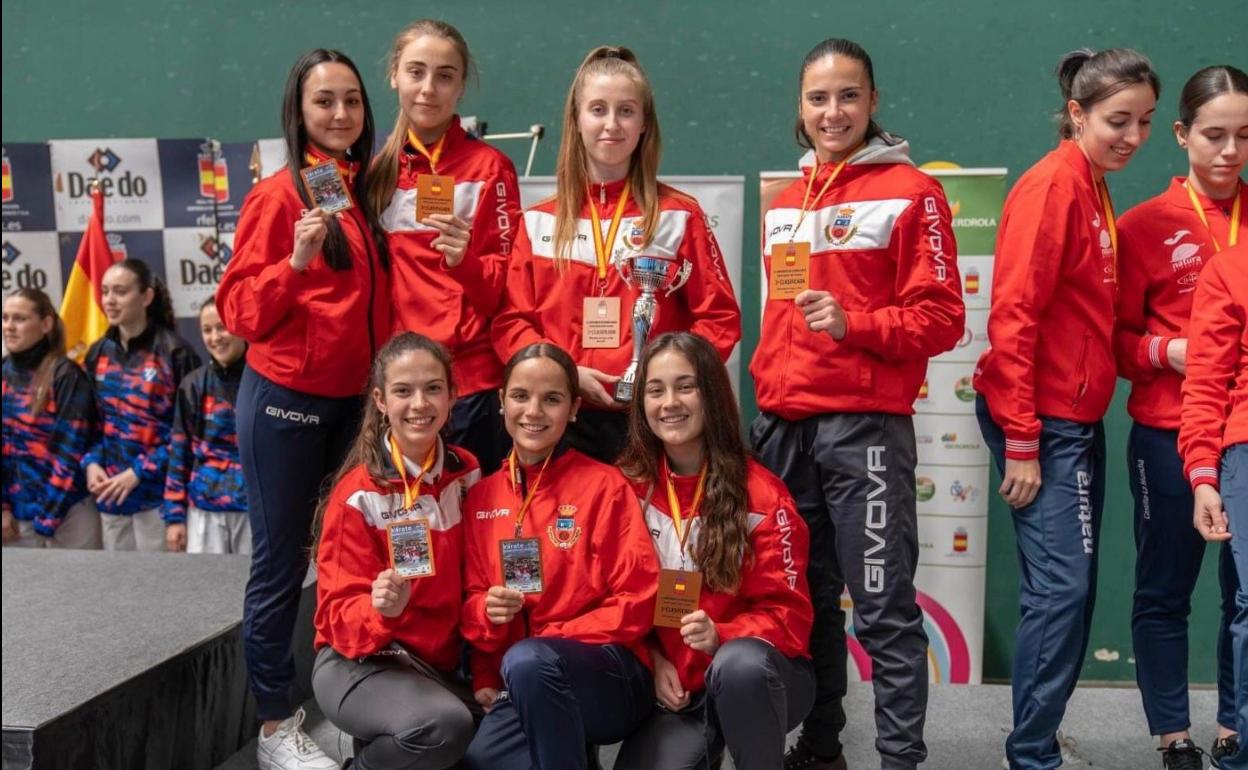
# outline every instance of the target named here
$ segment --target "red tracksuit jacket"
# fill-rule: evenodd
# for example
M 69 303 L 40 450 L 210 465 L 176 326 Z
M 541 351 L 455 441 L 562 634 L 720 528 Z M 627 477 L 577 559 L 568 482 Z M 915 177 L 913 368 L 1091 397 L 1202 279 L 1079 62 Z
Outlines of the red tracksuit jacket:
M 952 348 L 961 337 L 965 320 L 949 206 L 939 182 L 911 165 L 907 143 L 891 144 L 876 138 L 852 158 L 823 197 L 816 201 L 795 234 L 813 162 L 812 153 L 802 160 L 805 175 L 777 195 L 764 217 L 763 254 L 765 281 L 770 275 L 772 246 L 794 241 L 811 243 L 810 288 L 830 291 L 846 310 L 848 332 L 839 343 L 826 332 L 811 332 L 793 300 L 771 299 L 764 301 L 762 331 L 750 368 L 760 409 L 791 421 L 830 412 L 879 412 L 911 415 L 930 357 Z M 837 164 L 820 164 L 811 197 L 815 197 Z
M 1115 295 L 1114 250 L 1106 218 L 1088 160 L 1073 141 L 1064 141 L 1021 176 L 1007 198 L 997 236 L 993 297 L 988 326 L 990 346 L 978 361 L 973 387 L 985 397 L 991 416 L 1006 434 L 1006 458 L 1025 460 L 1039 457 L 1040 415 L 1086 423 L 1102 420 L 1113 395 L 1116 377 L 1112 340 Z
M 633 305 L 640 292 L 628 286 L 609 263 L 604 288 L 600 288 L 588 201 L 576 221 L 578 236 L 571 249 L 570 263 L 562 274 L 554 259 L 555 199 L 549 199 L 526 211 L 510 264 L 504 306 L 494 325 L 494 345 L 503 361 L 530 343 L 549 340 L 570 353 L 577 364 L 615 375 L 623 373 L 632 358 L 632 332 L 630 320 Z M 682 262 L 687 259 L 693 267 L 688 281 L 670 297 L 659 291 L 657 319 L 651 336 L 686 329 L 707 338 L 726 361 L 741 335 L 740 312 L 717 242 L 706 224 L 704 212 L 692 197 L 660 184 L 660 217 L 654 240 L 642 253 Z M 612 349 L 582 347 L 583 298 L 601 296 L 620 297 L 620 346 Z M 626 205 L 614 245 L 606 245 L 610 255 L 618 248 L 632 250 L 639 240 L 642 213 L 634 198 Z M 591 186 L 605 235 L 625 182 Z
M 494 658 L 495 670 L 486 671 L 474 664 L 474 689 L 500 686 L 496 663 L 511 644 L 528 636 L 570 639 L 592 644 L 623 644 L 649 666 L 650 659 L 642 639 L 651 628 L 658 582 L 658 566 L 634 492 L 617 468 L 597 462 L 572 449 L 560 450 L 549 461 L 523 522 L 521 538 L 539 538 L 544 592 L 525 594 L 524 610 L 508 625 L 494 625 L 485 615 L 485 594 L 491 586 L 503 585 L 500 541 L 515 537 L 515 518 L 530 484 L 535 482 L 541 466 L 522 468 L 520 494 L 513 487 L 506 465 L 474 486 L 464 505 L 467 521 L 465 575 L 467 598 L 464 604 L 461 629 L 465 639 L 486 659 Z
M 1191 485 L 1218 484 L 1219 459 L 1224 448 L 1248 441 L 1248 243 L 1241 242 L 1236 247 L 1222 251 L 1208 263 L 1202 274 L 1194 296 L 1187 361 L 1187 373 L 1183 387 L 1182 422 L 1179 437 L 1179 447 Z
M 294 225 L 306 207 L 285 167 L 257 184 L 245 199 L 234 240 L 234 252 L 217 291 L 218 306 L 227 329 L 250 342 L 246 362 L 261 375 L 278 385 L 315 396 L 345 397 L 363 392 L 374 353 L 391 332 L 389 278 L 381 263 L 368 224 L 357 206 L 344 213 L 339 221 L 351 254 L 351 269 L 334 271 L 319 254 L 301 273 L 288 264 L 294 248 Z
M 749 510 L 748 521 L 751 554 L 747 555 L 739 588 L 734 594 L 710 591 L 704 582 L 699 605 L 715 623 L 721 645 L 734 639 L 753 637 L 765 641 L 787 657 L 809 657 L 809 637 L 814 619 L 806 573 L 809 547 L 809 532 L 783 482 L 754 460 L 748 462 L 747 494 Z M 663 569 L 682 569 L 680 542 L 670 512 L 665 483 L 661 480 L 656 484 L 635 481 L 632 488 L 641 500 L 650 499 L 643 514 Z M 654 631 L 663 655 L 676 666 L 684 690 L 696 693 L 705 688 L 705 674 L 712 657 L 686 646 L 678 628 L 656 627 Z M 690 511 L 697 486 L 697 476 L 676 477 L 674 481 L 682 511 Z M 702 520 L 696 516 L 691 522 L 684 552 L 695 553 Z M 691 557 L 684 562 L 684 569 L 698 569 Z
M 396 642 L 435 668 L 449 672 L 457 667 L 463 647 L 458 630 L 462 595 L 462 568 L 463 550 L 462 501 L 467 490 L 482 477 L 475 457 L 459 447 L 441 445 L 438 458 L 425 479 L 420 479 L 421 463 L 405 458 L 408 486 L 423 482 L 413 510 L 406 510 L 403 485 L 394 471 L 384 483 L 378 484 L 363 465 L 354 468 L 334 486 L 326 509 L 316 559 L 318 574 L 315 647 L 331 646 L 346 658 L 361 658 Z M 422 517 L 430 519 L 434 575 L 411 580 L 412 593 L 405 610 L 395 618 L 384 617 L 371 604 L 372 583 L 379 573 L 391 567 L 386 527 L 387 522 Z M 383 456 L 390 457 L 390 445 L 387 439 Z
M 1180 425 L 1182 375 L 1170 368 L 1166 353 L 1170 340 L 1187 337 L 1193 295 L 1203 264 L 1215 254 L 1214 239 L 1224 248 L 1229 244 L 1229 216 L 1217 203 L 1197 194 L 1213 237 L 1194 210 L 1183 177 L 1174 178 L 1165 192 L 1140 204 L 1123 215 L 1119 224 L 1120 278 L 1116 308 L 1117 315 L 1114 342 L 1119 374 L 1133 383 L 1127 410 L 1138 423 L 1161 429 L 1177 430 Z M 1248 242 L 1248 219 L 1240 223 L 1238 242 Z M 1240 193 L 1248 209 L 1248 186 L 1241 185 Z
M 468 253 L 458 267 L 448 268 L 442 254 L 430 245 L 441 232 L 415 222 L 418 175 L 431 173 L 429 160 L 408 144 L 400 155 L 397 191 L 380 219 L 387 236 L 392 265 L 392 291 L 396 329 L 419 332 L 445 344 L 453 354 L 456 386 L 462 396 L 501 386 L 502 365 L 491 343 L 490 324 L 501 303 L 508 258 L 520 224 L 521 212 L 518 184 L 513 165 L 506 155 L 486 143 L 467 136 L 456 115 L 446 133 L 436 172 L 455 178 L 455 215 L 471 225 Z

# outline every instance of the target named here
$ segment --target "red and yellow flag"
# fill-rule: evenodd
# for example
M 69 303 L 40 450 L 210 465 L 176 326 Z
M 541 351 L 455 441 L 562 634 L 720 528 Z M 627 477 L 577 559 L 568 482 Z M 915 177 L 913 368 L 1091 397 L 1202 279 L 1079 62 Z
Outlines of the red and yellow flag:
M 106 333 L 108 323 L 102 309 L 101 287 L 104 273 L 115 261 L 104 232 L 104 195 L 98 188 L 92 191 L 93 212 L 80 244 L 66 287 L 60 310 L 65 329 L 67 350 L 70 357 L 82 362 L 88 347 Z

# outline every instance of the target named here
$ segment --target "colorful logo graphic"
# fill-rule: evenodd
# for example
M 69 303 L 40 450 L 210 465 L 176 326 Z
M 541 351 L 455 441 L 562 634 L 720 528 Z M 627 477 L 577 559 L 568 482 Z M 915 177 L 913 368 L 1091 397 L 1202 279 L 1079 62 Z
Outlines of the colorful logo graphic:
M 627 231 L 624 237 L 625 242 L 628 247 L 634 251 L 640 251 L 644 245 L 644 218 L 636 218 L 629 222 Z
M 971 670 L 970 650 L 964 634 L 950 613 L 935 599 L 920 591 L 916 591 L 917 602 L 924 614 L 924 628 L 929 640 L 928 658 L 929 680 L 936 683 L 969 684 Z M 856 637 L 855 630 L 852 624 L 852 603 L 847 594 L 841 597 L 841 605 L 847 616 L 847 644 L 849 656 L 853 662 L 862 681 L 870 681 L 872 674 L 872 664 L 869 656 Z
M 964 484 L 959 480 L 955 480 L 950 487 L 950 495 L 955 502 L 974 502 L 979 498 L 980 490 L 976 487 L 970 484 Z
M 966 295 L 978 295 L 980 290 L 980 277 L 978 269 L 974 267 L 967 267 L 964 276 L 964 290 Z
M 100 149 L 98 147 L 87 160 L 88 164 L 98 172 L 106 171 L 111 172 L 117 168 L 121 162 L 121 158 L 117 155 L 109 148 Z
M 127 258 L 127 248 L 121 236 L 115 233 L 108 233 L 106 237 L 112 254 L 115 261 L 120 261 Z
M 920 476 L 916 478 L 916 496 L 918 501 L 923 502 L 931 500 L 935 494 L 935 484 L 932 478 L 924 476 Z
M 4 155 L 2 161 L 2 202 L 11 202 L 14 196 L 11 167 L 10 161 L 7 155 Z
M 2 257 L 5 264 L 12 264 L 17 258 L 21 256 L 21 251 L 14 246 L 9 241 L 4 241 L 2 248 Z
M 971 376 L 964 376 L 957 381 L 954 386 L 954 393 L 959 400 L 965 402 L 973 402 L 976 397 L 976 392 L 973 387 Z
M 222 265 L 227 265 L 232 255 L 232 248 L 226 243 L 213 236 L 202 237 L 200 248 L 204 255 L 212 259 L 216 260 Z
M 202 197 L 221 203 L 229 202 L 228 167 L 224 156 L 215 151 L 212 144 L 203 144 L 198 157 L 198 165 L 200 185 L 199 192 Z
M 955 531 L 953 537 L 953 549 L 955 553 L 966 553 L 969 545 L 969 535 L 967 530 L 963 527 L 958 527 Z
M 924 400 L 928 399 L 929 395 L 929 384 L 927 379 L 924 380 L 919 390 L 918 397 L 919 400 Z
M 838 209 L 833 223 L 825 229 L 825 235 L 829 241 L 842 245 L 851 240 L 857 231 L 857 227 L 852 225 L 852 218 L 855 211 L 853 207 L 846 206 Z

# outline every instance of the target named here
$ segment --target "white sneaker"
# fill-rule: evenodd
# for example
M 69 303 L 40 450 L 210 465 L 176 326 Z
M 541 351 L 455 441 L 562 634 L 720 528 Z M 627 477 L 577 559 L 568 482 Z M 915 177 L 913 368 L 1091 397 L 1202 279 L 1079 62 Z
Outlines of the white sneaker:
M 294 715 L 281 723 L 271 736 L 265 737 L 262 726 L 257 742 L 257 761 L 259 770 L 339 770 L 339 764 L 323 752 L 317 745 L 301 728 L 305 718 L 305 711 L 301 707 Z
M 1092 763 L 1079 755 L 1077 749 L 1077 740 L 1064 734 L 1061 730 L 1058 730 L 1056 736 L 1061 753 L 1062 767 L 1071 769 L 1092 767 Z M 1003 757 L 1001 764 L 1002 770 L 1009 770 L 1008 758 Z

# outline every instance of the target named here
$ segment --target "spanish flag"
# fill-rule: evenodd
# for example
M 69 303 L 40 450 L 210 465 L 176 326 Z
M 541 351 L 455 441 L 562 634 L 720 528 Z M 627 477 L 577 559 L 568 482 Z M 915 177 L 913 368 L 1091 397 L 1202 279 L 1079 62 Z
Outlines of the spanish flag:
M 98 187 L 92 191 L 93 212 L 80 244 L 66 287 L 59 314 L 64 322 L 68 355 L 81 363 L 88 347 L 106 333 L 108 323 L 102 309 L 101 285 L 104 273 L 115 261 L 104 232 L 104 195 Z

